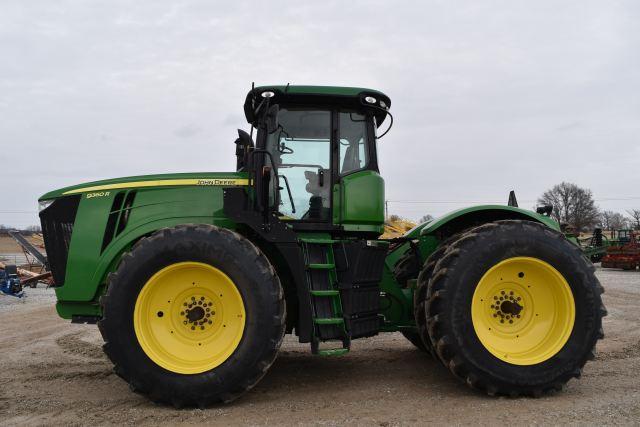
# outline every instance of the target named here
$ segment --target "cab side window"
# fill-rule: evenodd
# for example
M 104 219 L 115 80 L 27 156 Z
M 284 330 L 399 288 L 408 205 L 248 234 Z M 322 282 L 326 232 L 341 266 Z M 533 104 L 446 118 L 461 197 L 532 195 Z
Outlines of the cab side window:
M 365 168 L 369 161 L 368 151 L 366 145 L 366 119 L 364 115 L 351 112 L 339 112 L 339 119 L 340 167 L 340 174 L 343 175 Z

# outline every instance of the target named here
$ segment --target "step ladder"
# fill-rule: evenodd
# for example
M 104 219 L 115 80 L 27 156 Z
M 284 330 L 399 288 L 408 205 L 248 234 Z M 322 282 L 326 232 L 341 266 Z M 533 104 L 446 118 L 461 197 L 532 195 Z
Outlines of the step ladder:
M 303 249 L 305 264 L 305 274 L 312 309 L 313 323 L 311 343 L 312 354 L 330 356 L 346 354 L 350 347 L 351 339 L 345 318 L 341 298 L 333 246 L 341 241 L 328 238 L 308 237 L 300 237 L 299 241 Z M 340 341 L 342 345 L 338 348 L 332 348 L 320 349 L 320 343 L 328 341 Z

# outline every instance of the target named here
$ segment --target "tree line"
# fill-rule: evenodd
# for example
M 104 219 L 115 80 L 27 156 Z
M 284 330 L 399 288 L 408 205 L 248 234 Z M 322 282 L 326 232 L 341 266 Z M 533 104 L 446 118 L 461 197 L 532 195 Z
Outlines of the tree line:
M 537 202 L 539 206 L 549 205 L 553 207 L 551 215 L 555 220 L 572 228 L 577 231 L 584 231 L 599 227 L 605 230 L 628 229 L 640 230 L 640 209 L 630 209 L 623 213 L 607 210 L 600 210 L 595 203 L 591 190 L 580 187 L 572 183 L 562 182 L 543 193 Z
M 629 209 L 622 213 L 609 210 L 600 210 L 595 203 L 591 190 L 584 188 L 572 183 L 562 182 L 543 193 L 537 200 L 537 207 L 546 206 L 552 206 L 551 217 L 562 225 L 569 227 L 578 232 L 590 230 L 597 227 L 607 230 L 632 229 L 640 230 L 640 209 Z M 434 219 L 428 214 L 419 219 L 419 224 Z M 389 220 L 393 221 L 401 218 L 397 215 L 390 215 Z

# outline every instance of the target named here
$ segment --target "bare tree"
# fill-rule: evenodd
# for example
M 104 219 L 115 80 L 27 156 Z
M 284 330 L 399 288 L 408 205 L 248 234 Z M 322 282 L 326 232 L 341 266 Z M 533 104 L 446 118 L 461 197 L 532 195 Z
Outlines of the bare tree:
M 607 210 L 600 212 L 600 224 L 599 222 L 600 227 L 604 230 L 611 230 L 611 219 L 615 212 Z
M 640 230 L 640 209 L 631 209 L 633 210 L 628 210 L 627 212 L 632 218 L 633 228 L 637 230 Z
M 419 223 L 424 223 L 433 220 L 434 218 L 433 216 L 429 214 L 426 214 L 419 219 Z
M 629 228 L 629 222 L 628 218 L 627 218 L 621 214 L 616 212 L 612 216 L 610 220 L 610 224 L 611 228 L 609 229 L 614 230 L 625 229 Z
M 553 206 L 552 217 L 561 223 L 565 223 L 572 227 L 578 231 L 582 231 L 597 224 L 600 217 L 598 209 L 595 204 L 591 191 L 588 189 L 581 188 L 574 184 L 563 182 L 544 192 L 542 196 L 538 199 L 538 204 L 543 205 L 549 205 Z
M 624 229 L 629 228 L 629 220 L 623 215 L 619 213 L 612 211 L 607 210 L 600 213 L 600 226 L 605 230 L 613 230 Z

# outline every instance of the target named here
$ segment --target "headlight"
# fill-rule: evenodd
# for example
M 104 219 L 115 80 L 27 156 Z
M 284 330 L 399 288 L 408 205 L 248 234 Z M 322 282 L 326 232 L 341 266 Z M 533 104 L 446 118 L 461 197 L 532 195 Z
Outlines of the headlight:
M 39 212 L 43 211 L 45 209 L 50 206 L 53 202 L 53 200 L 46 200 L 42 201 L 39 201 Z

